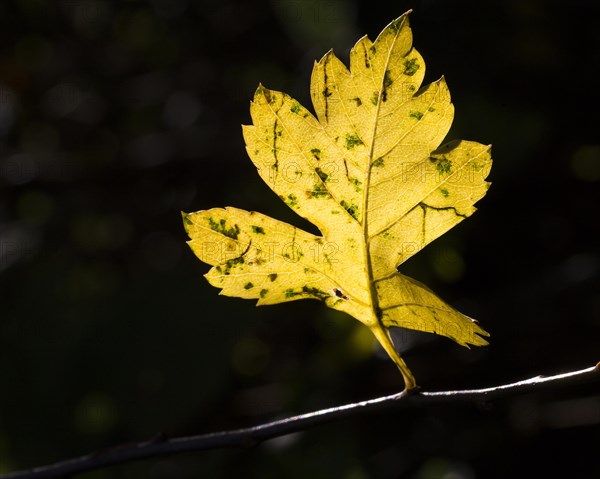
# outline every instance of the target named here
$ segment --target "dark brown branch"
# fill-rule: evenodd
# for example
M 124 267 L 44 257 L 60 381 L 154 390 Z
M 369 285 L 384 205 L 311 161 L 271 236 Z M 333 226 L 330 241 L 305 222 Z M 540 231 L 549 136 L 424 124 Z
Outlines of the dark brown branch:
M 66 478 L 75 474 L 145 458 L 150 458 L 185 452 L 224 448 L 252 447 L 268 439 L 307 429 L 314 426 L 386 407 L 413 406 L 435 403 L 447 403 L 459 401 L 487 401 L 542 388 L 550 385 L 562 387 L 579 383 L 596 381 L 600 380 L 600 362 L 595 366 L 576 371 L 545 377 L 539 376 L 514 383 L 481 389 L 431 392 L 419 391 L 408 394 L 401 393 L 312 412 L 243 429 L 170 439 L 162 436 L 150 441 L 124 445 L 46 466 L 0 476 L 0 479 L 49 479 Z

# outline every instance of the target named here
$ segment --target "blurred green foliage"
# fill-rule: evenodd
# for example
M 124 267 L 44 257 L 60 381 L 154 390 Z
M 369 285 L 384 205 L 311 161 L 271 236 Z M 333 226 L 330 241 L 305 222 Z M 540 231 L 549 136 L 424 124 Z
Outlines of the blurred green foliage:
M 110 2 L 106 0 L 15 0 L 0 3 L 0 383 L 0 472 L 38 465 L 124 442 L 149 439 L 160 432 L 176 436 L 240 427 L 276 417 L 390 393 L 401 388 L 401 378 L 355 322 L 310 301 L 258 309 L 249 302 L 217 296 L 201 276 L 207 269 L 188 252 L 179 213 L 225 204 L 259 210 L 307 228 L 260 181 L 245 154 L 239 123 L 249 123 L 248 103 L 259 81 L 309 104 L 307 87 L 313 62 L 333 46 L 343 59 L 361 34 L 373 35 L 391 20 L 411 7 L 415 44 L 427 60 L 428 82 L 446 74 L 457 112 L 451 136 L 494 144 L 493 186 L 474 217 L 413 258 L 404 268 L 467 314 L 479 319 L 492 336 L 489 348 L 468 352 L 444 339 L 399 331 L 398 342 L 421 385 L 432 389 L 476 387 L 533 375 L 587 366 L 597 360 L 600 325 L 600 224 L 597 219 L 600 161 L 598 68 L 600 60 L 599 4 L 584 0 L 564 3 L 538 0 L 491 2 L 424 0 L 414 2 L 285 0 L 260 1 L 168 0 Z M 597 445 L 600 441 L 599 389 L 577 388 L 571 391 L 531 395 L 499 403 L 492 411 L 457 405 L 355 418 L 275 440 L 249 451 L 216 451 L 124 465 L 80 476 L 87 479 L 118 478 L 275 477 L 298 478 L 454 478 L 542 476 L 598 477 Z M 574 395 L 586 399 L 575 408 L 558 407 Z

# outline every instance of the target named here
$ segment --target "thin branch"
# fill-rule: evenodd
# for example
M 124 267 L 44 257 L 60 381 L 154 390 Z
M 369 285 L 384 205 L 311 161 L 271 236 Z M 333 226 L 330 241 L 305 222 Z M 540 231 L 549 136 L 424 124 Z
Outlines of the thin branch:
M 151 458 L 185 452 L 224 448 L 251 447 L 269 439 L 304 430 L 314 426 L 386 407 L 413 406 L 436 403 L 448 403 L 460 401 L 483 402 L 543 388 L 550 385 L 562 388 L 569 385 L 600 380 L 600 362 L 595 366 L 584 369 L 546 377 L 540 376 L 518 382 L 481 389 L 431 392 L 423 391 L 395 394 L 307 413 L 243 429 L 192 436 L 169 439 L 162 435 L 150 441 L 123 445 L 61 462 L 24 471 L 19 471 L 0 476 L 0 479 L 58 479 L 109 466 L 146 458 Z

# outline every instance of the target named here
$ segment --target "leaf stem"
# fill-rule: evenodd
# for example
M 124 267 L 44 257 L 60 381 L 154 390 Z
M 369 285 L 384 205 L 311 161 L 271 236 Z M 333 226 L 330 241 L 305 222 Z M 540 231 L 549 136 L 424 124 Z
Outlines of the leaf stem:
M 409 392 L 418 386 L 412 373 L 405 362 L 395 349 L 389 330 L 382 326 L 378 326 L 376 327 L 372 327 L 371 330 L 379 342 L 398 367 L 403 376 L 405 387 L 405 392 Z

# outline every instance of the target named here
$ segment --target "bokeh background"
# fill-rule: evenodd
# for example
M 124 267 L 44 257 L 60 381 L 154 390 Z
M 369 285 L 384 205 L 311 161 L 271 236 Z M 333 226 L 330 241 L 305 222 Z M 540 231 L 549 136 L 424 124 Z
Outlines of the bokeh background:
M 397 392 L 402 378 L 358 323 L 311 300 L 257 309 L 252 302 L 221 297 L 201 276 L 209 269 L 188 250 L 179 212 L 229 205 L 256 210 L 305 226 L 261 181 L 244 150 L 240 124 L 250 122 L 248 104 L 259 81 L 308 105 L 311 64 L 331 47 L 346 61 L 350 47 L 365 33 L 373 38 L 390 21 L 411 7 L 415 44 L 427 62 L 426 82 L 446 74 L 456 108 L 456 120 L 449 136 L 493 144 L 492 188 L 479 204 L 479 212 L 415 256 L 402 268 L 465 313 L 478 319 L 492 335 L 490 347 L 468 351 L 444 338 L 400 332 L 400 347 L 421 385 L 428 389 L 480 387 L 590 366 L 600 359 L 599 126 L 600 3 L 593 1 L 508 0 L 503 2 L 283 0 L 261 1 L 197 0 L 110 1 L 102 0 L 18 0 L 0 2 L 0 472 L 44 464 L 124 442 L 149 439 L 159 433 L 177 436 L 241 427 L 283 416 Z M 600 391 L 597 385 L 522 395 L 486 406 L 449 405 L 357 417 L 271 441 L 251 450 L 203 452 L 124 465 L 80 476 L 84 478 L 374 478 L 463 479 L 505 477 L 600 477 Z

